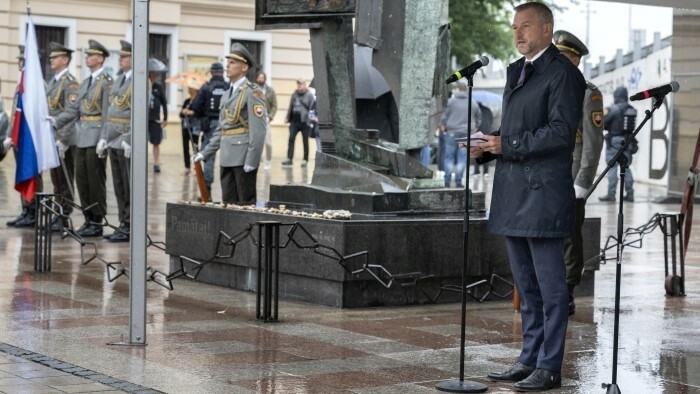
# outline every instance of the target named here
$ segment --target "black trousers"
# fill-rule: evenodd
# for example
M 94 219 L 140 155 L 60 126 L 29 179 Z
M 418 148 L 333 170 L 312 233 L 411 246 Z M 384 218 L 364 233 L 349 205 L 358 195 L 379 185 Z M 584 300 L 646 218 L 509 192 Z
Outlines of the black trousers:
M 75 147 L 71 146 L 66 151 L 63 159 L 60 160 L 64 163 L 62 165 L 52 169 L 50 171 L 51 180 L 53 185 L 53 193 L 57 195 L 57 200 L 62 207 L 64 214 L 71 214 L 73 210 L 73 206 L 68 201 L 75 201 L 77 196 L 73 196 L 71 189 L 74 179 L 74 155 Z M 68 177 L 66 179 L 66 172 Z M 63 167 L 65 167 L 65 173 Z
M 288 152 L 287 156 L 289 160 L 293 159 L 295 141 L 297 133 L 301 132 L 304 152 L 303 159 L 304 160 L 308 161 L 309 151 L 309 146 L 308 142 L 309 138 L 309 129 L 307 124 L 303 122 L 295 120 L 291 122 L 289 128 L 290 134 L 288 144 Z
M 106 191 L 106 158 L 99 158 L 96 152 L 96 146 L 83 148 L 75 147 L 75 179 L 80 199 L 80 204 L 84 208 L 96 203 L 91 209 L 86 211 L 86 214 L 91 214 L 100 218 L 107 214 Z
M 244 171 L 243 166 L 237 166 L 235 167 L 220 167 L 220 177 L 222 188 L 222 201 L 228 204 L 232 203 L 240 205 L 248 205 L 256 203 L 256 183 L 258 168 L 248 173 Z
M 118 216 L 120 223 L 130 224 L 130 159 L 125 157 L 123 149 L 115 149 L 109 148 L 109 154 L 112 173 L 113 184 L 117 202 L 118 210 Z
M 573 237 L 566 239 L 565 244 L 566 279 L 568 285 L 576 286 L 580 284 L 584 267 L 582 227 L 585 219 L 585 199 L 575 199 L 575 225 Z

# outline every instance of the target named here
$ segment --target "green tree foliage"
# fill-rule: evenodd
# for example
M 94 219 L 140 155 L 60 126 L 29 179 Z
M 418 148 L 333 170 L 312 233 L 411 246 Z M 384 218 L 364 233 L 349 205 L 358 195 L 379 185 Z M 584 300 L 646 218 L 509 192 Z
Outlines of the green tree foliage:
M 511 30 L 513 5 L 516 1 L 510 0 L 449 0 L 449 7 L 451 38 L 451 52 L 456 58 L 458 64 L 463 65 L 469 64 L 481 55 L 486 54 L 494 58 L 507 61 L 515 55 Z
M 449 0 L 449 8 L 451 36 L 451 53 L 455 56 L 459 65 L 468 65 L 482 55 L 487 55 L 493 58 L 508 62 L 518 56 L 513 43 L 512 28 L 513 8 L 524 1 L 516 0 Z M 553 0 L 544 1 L 554 12 L 561 10 L 565 7 L 555 5 Z

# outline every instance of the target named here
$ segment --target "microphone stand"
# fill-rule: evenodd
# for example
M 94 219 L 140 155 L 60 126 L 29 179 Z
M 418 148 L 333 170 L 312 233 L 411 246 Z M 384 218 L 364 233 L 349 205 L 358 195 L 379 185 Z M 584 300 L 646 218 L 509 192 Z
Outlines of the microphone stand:
M 468 187 L 468 179 L 470 172 L 470 160 L 467 155 L 466 166 L 465 197 L 465 208 L 463 226 L 463 261 L 461 279 L 461 322 L 460 353 L 460 369 L 459 380 L 449 380 L 440 382 L 436 386 L 436 390 L 455 393 L 479 393 L 487 391 L 487 386 L 477 382 L 463 380 L 464 379 L 465 344 L 466 328 L 466 310 L 467 294 L 466 290 L 467 282 L 468 252 L 469 212 L 470 189 Z M 468 131 L 467 147 L 467 152 L 470 152 L 471 142 L 472 90 L 473 84 L 473 75 L 467 75 L 468 85 L 468 121 L 467 125 Z
M 610 161 L 605 169 L 596 180 L 583 199 L 587 200 L 608 172 L 618 163 L 620 167 L 619 172 L 619 200 L 617 220 L 616 275 L 613 346 L 612 377 L 612 384 L 603 383 L 602 388 L 607 389 L 606 394 L 620 394 L 621 392 L 617 384 L 617 369 L 619 326 L 620 299 L 622 252 L 624 247 L 623 236 L 623 232 L 624 214 L 623 210 L 624 202 L 623 196 L 624 190 L 624 181 L 629 164 L 624 152 L 629 146 L 629 142 L 634 139 L 641 129 L 663 102 L 666 94 L 661 94 L 654 97 L 654 102 L 651 110 L 645 110 L 645 117 L 628 139 L 623 144 Z

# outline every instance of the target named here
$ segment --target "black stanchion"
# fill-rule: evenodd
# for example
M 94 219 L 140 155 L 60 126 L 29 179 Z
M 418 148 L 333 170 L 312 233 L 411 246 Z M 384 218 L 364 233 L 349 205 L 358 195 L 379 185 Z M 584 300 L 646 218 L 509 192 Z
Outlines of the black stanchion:
M 52 238 L 51 224 L 53 213 L 48 206 L 49 201 L 53 196 L 53 194 L 43 193 L 35 193 L 35 200 L 36 219 L 35 226 L 35 247 L 34 270 L 38 272 L 51 271 L 51 260 Z
M 463 232 L 463 262 L 461 278 L 461 316 L 460 357 L 460 371 L 458 380 L 449 380 L 440 382 L 436 386 L 437 390 L 456 393 L 479 393 L 484 392 L 488 389 L 486 385 L 476 382 L 464 380 L 465 343 L 466 327 L 467 276 L 468 258 L 469 211 L 470 193 L 468 178 L 470 173 L 470 160 L 467 156 L 466 170 L 465 195 L 465 206 Z M 468 136 L 471 137 L 471 117 L 473 76 L 467 76 L 468 84 Z M 467 138 L 467 153 L 471 146 L 471 138 Z
M 266 322 L 274 322 L 278 320 L 279 258 L 279 245 L 281 223 L 274 221 L 261 221 L 256 223 L 258 227 L 258 236 L 257 255 L 258 259 L 257 270 L 256 311 L 256 319 Z
M 684 279 L 685 279 L 684 270 L 684 250 L 683 229 L 684 215 L 681 213 L 659 213 L 659 224 L 664 235 L 664 254 L 665 276 L 665 286 L 666 294 L 670 296 L 685 296 Z M 669 274 L 669 260 L 668 239 L 671 238 L 671 274 Z M 680 277 L 677 267 L 677 255 L 679 255 L 680 267 Z
M 620 390 L 617 384 L 617 374 L 619 335 L 619 322 L 620 300 L 622 252 L 624 247 L 623 233 L 624 215 L 624 183 L 629 164 L 624 154 L 626 149 L 630 146 L 628 142 L 633 140 L 648 120 L 650 120 L 654 112 L 660 107 L 666 94 L 662 94 L 654 97 L 654 102 L 652 105 L 652 109 L 645 112 L 645 117 L 633 132 L 617 151 L 612 159 L 608 162 L 607 166 L 595 181 L 584 198 L 587 200 L 608 172 L 617 164 L 619 164 L 619 200 L 617 220 L 617 236 L 616 259 L 616 281 L 614 315 L 613 350 L 612 371 L 612 383 L 602 383 L 602 388 L 607 390 L 606 394 L 619 394 Z

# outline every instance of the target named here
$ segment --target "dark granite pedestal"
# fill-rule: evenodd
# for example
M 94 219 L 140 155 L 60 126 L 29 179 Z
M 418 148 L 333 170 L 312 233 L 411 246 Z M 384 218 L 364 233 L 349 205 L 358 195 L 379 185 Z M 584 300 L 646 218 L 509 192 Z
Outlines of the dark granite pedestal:
M 258 221 L 277 221 L 290 225 L 282 228 L 281 243 L 286 245 L 288 237 L 287 232 L 295 222 L 304 228 L 294 232 L 293 239 L 303 246 L 318 244 L 323 246 L 316 249 L 300 249 L 292 243 L 280 251 L 280 271 L 279 294 L 282 299 L 296 300 L 338 307 L 358 307 L 428 303 L 438 293 L 440 286 L 460 283 L 463 254 L 463 217 L 456 215 L 401 216 L 397 215 L 353 215 L 352 220 L 332 220 L 274 214 L 270 213 L 171 203 L 167 205 L 166 251 L 171 257 L 171 273 L 180 267 L 180 255 L 202 261 L 214 256 L 219 230 L 233 236 Z M 487 220 L 482 217 L 471 220 L 469 230 L 468 276 L 471 282 L 490 278 L 492 273 L 511 280 L 503 238 L 489 235 L 486 229 Z M 257 248 L 250 237 L 242 237 L 237 244 L 232 258 L 218 260 L 203 267 L 197 281 L 251 291 L 256 289 Z M 344 257 L 367 250 L 366 258 L 348 259 L 345 263 L 350 271 L 360 269 L 366 263 L 383 266 L 374 270 L 386 283 L 393 277 L 393 283 L 387 288 L 365 271 L 356 276 L 348 273 L 332 255 L 331 248 Z M 600 219 L 587 219 L 584 228 L 584 251 L 586 260 L 599 254 Z M 445 291 L 436 302 L 452 302 L 459 300 L 459 293 Z M 510 289 L 505 282 L 497 282 L 495 290 L 503 294 Z M 478 295 L 489 289 L 486 285 L 473 289 Z M 596 258 L 588 268 L 597 269 Z M 252 234 L 257 238 L 257 231 L 254 227 Z M 581 290 L 594 287 L 582 285 Z M 594 275 L 585 275 L 591 281 Z

